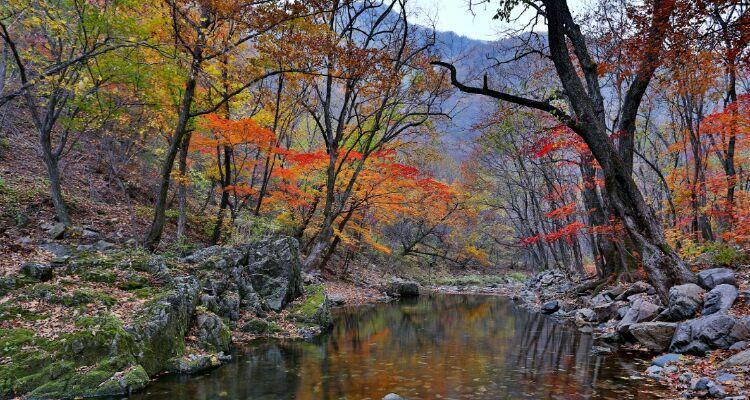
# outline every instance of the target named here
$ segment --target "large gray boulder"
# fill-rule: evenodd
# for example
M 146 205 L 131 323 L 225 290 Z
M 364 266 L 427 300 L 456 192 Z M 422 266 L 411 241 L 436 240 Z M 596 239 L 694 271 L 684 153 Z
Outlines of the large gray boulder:
M 197 265 L 205 291 L 215 299 L 206 298 L 206 304 L 223 316 L 234 319 L 236 310 L 235 306 L 238 299 L 242 308 L 248 309 L 281 311 L 286 305 L 302 295 L 301 263 L 297 240 L 287 237 L 266 239 L 236 247 L 214 246 L 200 250 L 184 258 L 184 262 Z
M 659 318 L 669 321 L 678 321 L 687 319 L 693 317 L 701 307 L 705 290 L 693 283 L 688 283 L 670 288 L 669 295 L 669 303 L 668 307 Z
M 649 321 L 655 317 L 659 310 L 659 306 L 641 298 L 635 300 L 625 314 L 621 321 L 616 326 L 618 332 L 622 334 L 627 334 L 631 325 L 640 322 Z
M 136 356 L 148 375 L 152 376 L 162 371 L 168 360 L 180 354 L 183 350 L 184 345 L 181 339 L 185 336 L 190 326 L 191 318 L 197 305 L 200 286 L 197 280 L 191 276 L 175 278 L 171 289 L 157 300 L 148 305 L 133 326 L 124 329 L 132 334 L 138 351 Z
M 220 317 L 209 311 L 198 313 L 195 319 L 196 337 L 200 346 L 205 350 L 212 352 L 228 352 L 232 339 L 230 330 L 224 323 Z
M 728 284 L 736 286 L 736 278 L 733 270 L 726 268 L 714 268 L 701 271 L 696 275 L 700 284 L 700 285 L 707 289 L 712 289 L 718 285 L 723 284 Z
M 679 323 L 670 347 L 671 352 L 696 354 L 701 355 L 713 349 L 727 349 L 733 344 L 750 338 L 750 317 L 736 317 L 724 314 L 714 314 Z
M 303 291 L 301 273 L 301 263 L 297 241 L 291 237 L 273 240 L 269 240 L 258 243 L 248 251 L 248 263 L 247 268 L 250 273 L 252 286 L 268 307 L 272 310 L 279 311 L 290 302 L 302 295 Z
M 726 312 L 731 308 L 738 296 L 738 291 L 735 286 L 727 284 L 719 284 L 708 292 L 705 297 L 705 301 L 702 315 L 708 315 L 720 312 Z
M 677 323 L 663 322 L 645 322 L 630 325 L 629 330 L 630 334 L 636 339 L 636 341 L 651 351 L 658 352 L 663 352 L 670 346 L 674 333 L 677 327 Z

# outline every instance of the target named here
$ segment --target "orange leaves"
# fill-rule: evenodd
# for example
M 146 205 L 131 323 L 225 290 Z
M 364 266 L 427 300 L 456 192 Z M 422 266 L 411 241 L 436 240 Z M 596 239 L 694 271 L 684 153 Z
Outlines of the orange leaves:
M 276 143 L 276 137 L 273 132 L 261 126 L 250 118 L 245 118 L 237 120 L 233 120 L 227 119 L 216 114 L 207 114 L 199 124 L 204 133 L 193 139 L 191 145 L 197 150 L 210 153 L 214 152 L 216 147 L 223 146 L 234 147 L 238 145 L 252 145 L 260 149 L 268 150 Z

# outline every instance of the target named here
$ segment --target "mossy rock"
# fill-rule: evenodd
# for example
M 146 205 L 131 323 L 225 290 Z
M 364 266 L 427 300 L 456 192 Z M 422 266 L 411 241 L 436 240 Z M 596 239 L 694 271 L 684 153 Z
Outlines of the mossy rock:
M 305 287 L 305 296 L 302 302 L 292 305 L 289 309 L 289 318 L 293 321 L 301 323 L 314 324 L 320 326 L 323 331 L 332 327 L 333 321 L 330 309 L 330 305 L 326 294 L 324 285 L 318 284 L 316 285 L 310 285 Z
M 263 319 L 257 318 L 253 318 L 245 323 L 241 328 L 241 331 L 257 335 L 266 335 L 284 332 L 284 329 L 274 322 Z

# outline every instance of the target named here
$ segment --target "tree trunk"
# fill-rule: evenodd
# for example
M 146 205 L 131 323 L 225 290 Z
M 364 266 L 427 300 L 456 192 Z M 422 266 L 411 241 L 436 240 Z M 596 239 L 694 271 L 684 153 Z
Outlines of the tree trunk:
M 200 61 L 194 60 L 191 67 L 191 72 L 187 80 L 181 103 L 179 117 L 168 147 L 167 152 L 161 166 L 160 173 L 161 178 L 156 202 L 154 208 L 154 215 L 149 232 L 144 242 L 144 247 L 152 251 L 156 249 L 161 239 L 163 232 L 165 221 L 165 213 L 170 184 L 170 178 L 176 156 L 186 134 L 188 125 L 190 118 L 190 111 L 195 93 L 196 83 L 196 79 L 200 69 Z
M 222 192 L 217 219 L 213 232 L 211 240 L 212 245 L 218 243 L 221 238 L 221 232 L 223 225 L 224 216 L 227 208 L 229 205 L 229 193 L 226 189 L 231 183 L 231 163 L 232 149 L 228 146 L 223 146 L 223 164 L 219 167 L 224 169 L 223 170 L 220 184 Z
M 180 151 L 179 167 L 180 177 L 180 181 L 178 191 L 178 202 L 179 212 L 177 224 L 177 231 L 176 236 L 179 242 L 184 237 L 186 228 L 187 212 L 187 187 L 186 183 L 187 177 L 187 159 L 191 134 L 189 131 L 185 136 Z

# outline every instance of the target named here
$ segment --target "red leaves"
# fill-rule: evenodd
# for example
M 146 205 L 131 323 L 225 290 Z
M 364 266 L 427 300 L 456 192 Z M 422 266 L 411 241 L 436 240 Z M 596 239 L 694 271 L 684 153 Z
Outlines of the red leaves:
M 546 218 L 561 219 L 565 218 L 571 215 L 576 211 L 576 207 L 577 203 L 576 202 L 572 202 L 568 204 L 553 210 L 545 214 Z

